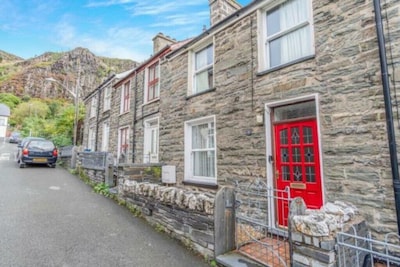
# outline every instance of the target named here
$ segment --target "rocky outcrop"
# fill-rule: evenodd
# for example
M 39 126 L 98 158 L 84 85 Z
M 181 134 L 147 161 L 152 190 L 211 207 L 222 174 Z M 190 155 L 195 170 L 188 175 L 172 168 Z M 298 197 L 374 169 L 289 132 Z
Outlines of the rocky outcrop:
M 80 87 L 81 89 L 80 95 L 82 98 L 95 89 L 108 77 L 114 73 L 119 73 L 136 67 L 138 63 L 132 60 L 104 58 L 96 56 L 92 52 L 85 48 L 75 48 L 74 50 L 60 53 L 48 52 L 33 58 L 25 60 L 17 57 L 4 56 L 7 60 L 0 61 L 0 92 L 12 93 L 18 96 L 26 96 L 44 98 L 66 98 L 71 96 L 58 85 L 44 81 L 47 77 L 52 77 L 59 81 L 67 88 L 75 88 L 79 72 Z M 0 53 L 0 57 L 3 57 L 3 53 Z M 10 55 L 4 52 L 4 55 Z

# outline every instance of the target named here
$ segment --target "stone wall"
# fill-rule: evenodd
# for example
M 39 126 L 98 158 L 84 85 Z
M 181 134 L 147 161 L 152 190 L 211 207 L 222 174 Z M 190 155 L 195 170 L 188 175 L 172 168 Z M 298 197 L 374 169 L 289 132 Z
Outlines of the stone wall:
M 162 184 L 160 178 L 150 175 L 147 170 L 151 168 L 162 166 L 155 164 L 137 164 L 120 166 L 118 173 L 118 195 L 120 199 L 123 199 L 136 210 L 140 211 L 142 217 L 157 229 L 165 232 L 178 240 L 191 249 L 208 259 L 213 259 L 218 255 L 228 252 L 234 249 L 234 216 L 233 205 L 234 201 L 233 190 L 228 188 L 222 188 L 214 193 L 187 189 L 189 188 L 178 187 Z
M 328 203 L 319 210 L 307 210 L 304 201 L 300 198 L 296 198 L 291 204 L 291 212 L 293 215 L 291 218 L 292 228 L 291 237 L 293 246 L 292 253 L 293 267 L 318 266 L 332 267 L 337 266 L 364 266 L 363 263 L 365 253 L 360 253 L 359 258 L 355 257 L 355 250 L 350 250 L 347 248 L 341 248 L 349 251 L 341 251 L 340 258 L 339 257 L 337 242 L 337 233 L 340 232 L 354 234 L 353 229 L 355 229 L 358 236 L 365 236 L 368 230 L 365 220 L 359 216 L 358 211 L 353 205 L 341 202 L 332 203 Z M 370 250 L 366 242 L 352 242 L 346 241 L 360 249 Z
M 260 71 L 259 66 L 260 51 L 258 46 L 260 30 L 258 26 L 257 9 L 238 17 L 234 21 L 220 30 L 211 31 L 214 45 L 214 91 L 188 98 L 190 46 L 175 54 L 161 68 L 163 80 L 160 108 L 160 157 L 167 164 L 176 166 L 178 185 L 184 180 L 184 121 L 211 115 L 216 115 L 217 159 L 217 185 L 232 186 L 236 180 L 251 180 L 267 177 L 267 143 L 264 123 L 257 122 L 257 116 L 263 117 L 266 103 L 294 99 L 301 96 L 318 95 L 317 114 L 319 125 L 322 177 L 325 202 L 340 200 L 353 203 L 357 206 L 376 235 L 393 231 L 396 227 L 393 190 L 390 167 L 379 59 L 372 1 L 314 1 L 313 8 L 315 53 L 313 57 L 273 71 Z M 390 0 L 387 6 L 392 23 L 398 22 L 399 5 Z M 400 51 L 395 48 L 394 54 L 397 59 Z M 399 29 L 394 29 L 393 33 L 398 35 Z
M 192 249 L 204 256 L 210 258 L 214 258 L 214 197 L 213 195 L 190 191 L 173 187 L 169 187 L 157 184 L 144 182 L 138 182 L 124 178 L 119 185 L 119 192 L 123 198 L 140 209 L 143 217 L 151 224 L 175 238 L 181 241 Z

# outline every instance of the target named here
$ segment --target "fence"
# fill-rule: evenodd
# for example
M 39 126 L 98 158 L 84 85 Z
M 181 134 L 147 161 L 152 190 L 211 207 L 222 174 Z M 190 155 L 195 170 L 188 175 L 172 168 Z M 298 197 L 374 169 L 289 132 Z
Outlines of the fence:
M 66 146 L 64 147 L 60 147 L 59 150 L 59 156 L 62 157 L 72 157 L 73 151 L 73 146 Z
M 105 170 L 108 165 L 108 154 L 110 153 L 104 152 L 82 152 L 78 154 L 81 160 L 81 166 L 84 168 L 88 169 L 101 170 Z
M 264 181 L 258 179 L 251 184 L 238 184 L 235 189 L 236 199 L 235 209 L 236 219 L 236 247 L 238 252 L 258 262 L 267 266 L 284 267 L 290 266 L 291 258 L 291 244 L 288 232 L 290 229 L 284 230 L 278 229 L 271 224 L 270 214 L 269 210 L 273 209 L 276 203 L 284 203 L 289 206 L 290 198 L 289 190 L 277 190 L 267 185 Z M 287 214 L 284 215 L 287 221 Z
M 400 236 L 394 233 L 390 233 L 386 235 L 384 241 L 379 241 L 372 238 L 370 232 L 359 234 L 356 228 L 352 227 L 348 232 L 338 232 L 337 237 L 338 267 L 367 267 L 371 266 L 378 267 L 385 266 L 389 267 L 400 266 L 400 242 L 399 240 Z

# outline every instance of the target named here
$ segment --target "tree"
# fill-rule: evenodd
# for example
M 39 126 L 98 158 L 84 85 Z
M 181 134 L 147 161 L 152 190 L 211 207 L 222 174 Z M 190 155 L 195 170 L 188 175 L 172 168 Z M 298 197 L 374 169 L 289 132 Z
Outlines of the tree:
M 20 103 L 21 103 L 21 99 L 18 97 L 10 93 L 0 93 L 0 103 L 2 103 L 6 105 L 12 110 Z
M 10 124 L 15 125 L 22 125 L 24 121 L 26 118 L 35 117 L 45 119 L 49 111 L 49 109 L 48 105 L 40 100 L 35 99 L 28 102 L 25 102 L 18 105 L 12 112 L 10 118 Z

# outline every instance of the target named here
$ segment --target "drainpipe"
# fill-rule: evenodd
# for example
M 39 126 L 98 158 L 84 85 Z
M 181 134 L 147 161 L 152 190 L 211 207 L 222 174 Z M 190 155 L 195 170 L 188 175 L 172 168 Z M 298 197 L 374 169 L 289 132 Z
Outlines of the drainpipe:
M 398 165 L 397 153 L 393 120 L 393 116 L 390 93 L 390 86 L 388 72 L 385 43 L 382 21 L 380 0 L 373 0 L 374 7 L 376 26 L 379 50 L 380 61 L 382 80 L 384 101 L 385 103 L 385 107 L 387 130 L 389 147 L 391 164 L 391 168 L 393 181 L 395 204 L 397 219 L 398 232 L 400 235 L 400 185 Z
M 135 83 L 133 92 L 134 94 L 133 100 L 134 106 L 134 112 L 132 130 L 132 163 L 135 163 L 136 157 L 136 127 L 137 107 L 136 109 L 137 103 L 137 94 L 138 90 L 137 89 L 138 85 L 138 81 L 137 77 L 138 73 L 136 69 L 135 72 Z
M 98 142 L 99 123 L 100 117 L 100 108 L 101 90 L 104 88 L 100 88 L 97 93 L 97 108 L 96 121 L 96 125 L 95 142 L 95 148 L 96 152 L 99 151 Z

